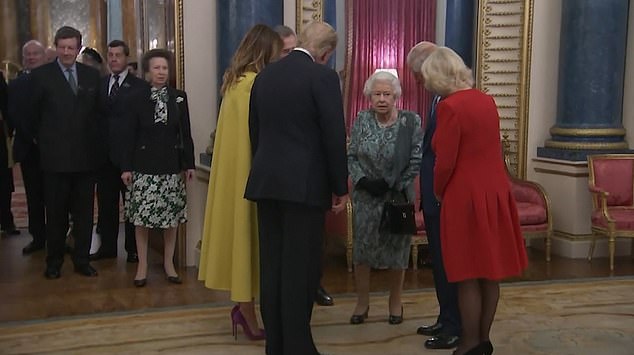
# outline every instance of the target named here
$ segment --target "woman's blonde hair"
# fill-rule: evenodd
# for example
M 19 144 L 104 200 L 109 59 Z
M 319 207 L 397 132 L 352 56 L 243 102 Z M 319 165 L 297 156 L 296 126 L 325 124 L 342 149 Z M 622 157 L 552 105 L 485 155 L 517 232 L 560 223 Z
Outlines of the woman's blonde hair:
M 223 76 L 223 83 L 221 89 L 221 94 L 224 95 L 228 89 L 235 85 L 246 72 L 250 71 L 258 73 L 269 63 L 279 57 L 283 43 L 279 35 L 268 26 L 261 24 L 257 24 L 249 30 L 242 40 L 232 58 L 229 66 L 226 70 Z
M 426 88 L 431 91 L 441 96 L 446 96 L 460 89 L 469 88 L 473 87 L 474 81 L 472 72 L 465 64 L 461 57 L 451 49 L 446 47 L 439 47 L 433 51 L 423 63 L 420 71 L 423 76 Z

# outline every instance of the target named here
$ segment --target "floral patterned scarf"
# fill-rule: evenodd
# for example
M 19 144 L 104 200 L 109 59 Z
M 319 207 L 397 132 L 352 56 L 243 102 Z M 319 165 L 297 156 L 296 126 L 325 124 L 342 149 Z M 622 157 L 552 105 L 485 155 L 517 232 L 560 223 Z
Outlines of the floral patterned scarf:
M 159 89 L 152 87 L 151 90 L 151 100 L 156 102 L 154 113 L 154 123 L 160 123 L 167 124 L 168 115 L 167 114 L 167 104 L 169 96 L 168 97 L 167 87 L 163 87 Z

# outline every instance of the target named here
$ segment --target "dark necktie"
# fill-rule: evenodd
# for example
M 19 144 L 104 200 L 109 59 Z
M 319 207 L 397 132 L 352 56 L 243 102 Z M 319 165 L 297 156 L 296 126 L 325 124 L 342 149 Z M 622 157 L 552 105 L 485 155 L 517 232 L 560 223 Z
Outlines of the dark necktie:
M 113 76 L 114 80 L 114 82 L 111 87 L 109 97 L 112 99 L 116 97 L 120 88 L 119 81 L 119 75 L 117 74 Z
M 77 86 L 77 82 L 73 73 L 73 72 L 72 68 L 71 68 L 66 69 L 66 70 L 68 74 L 68 82 L 71 88 L 71 89 L 76 96 L 78 88 Z

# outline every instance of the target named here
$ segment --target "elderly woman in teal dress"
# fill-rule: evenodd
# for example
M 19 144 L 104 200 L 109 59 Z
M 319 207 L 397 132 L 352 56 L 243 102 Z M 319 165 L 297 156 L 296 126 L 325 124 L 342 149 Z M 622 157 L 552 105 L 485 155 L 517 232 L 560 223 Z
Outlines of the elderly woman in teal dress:
M 353 213 L 353 231 L 354 235 L 353 256 L 357 296 L 357 303 L 350 321 L 353 324 L 361 324 L 367 318 L 369 309 L 369 286 L 371 269 L 389 269 L 390 274 L 389 324 L 400 324 L 403 319 L 403 310 L 401 300 L 404 272 L 408 264 L 411 235 L 396 235 L 380 232 L 379 228 L 384 202 L 395 194 L 405 194 L 409 201 L 414 201 L 414 180 L 419 171 L 421 160 L 421 147 L 423 135 L 420 117 L 414 112 L 396 109 L 395 104 L 401 94 L 401 86 L 397 77 L 387 72 L 379 71 L 372 75 L 365 83 L 364 94 L 371 102 L 371 109 L 359 113 L 353 125 L 348 150 L 348 166 L 354 189 L 352 193 Z

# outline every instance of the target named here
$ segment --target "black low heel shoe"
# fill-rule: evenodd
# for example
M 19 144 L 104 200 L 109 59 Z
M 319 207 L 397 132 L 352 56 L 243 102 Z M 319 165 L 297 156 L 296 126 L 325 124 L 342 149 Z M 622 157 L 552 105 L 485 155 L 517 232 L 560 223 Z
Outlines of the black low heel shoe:
M 483 341 L 479 346 L 481 350 L 484 355 L 491 355 L 493 352 L 493 346 L 491 342 L 489 341 Z
M 392 315 L 390 314 L 388 318 L 388 323 L 392 325 L 394 325 L 401 324 L 403 321 L 403 307 L 401 307 L 401 314 L 398 316 Z
M 142 279 L 134 279 L 134 285 L 137 287 L 142 287 L 146 286 L 147 280 L 146 278 Z
M 182 284 L 182 279 L 178 276 L 167 276 L 167 281 L 174 284 Z
M 365 319 L 367 319 L 369 310 L 369 306 L 368 306 L 363 314 L 359 315 L 353 314 L 350 319 L 350 324 L 351 324 L 355 325 L 364 323 Z

